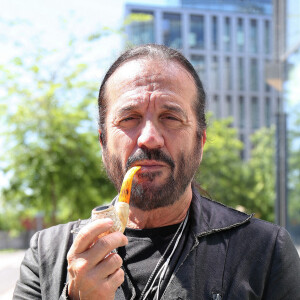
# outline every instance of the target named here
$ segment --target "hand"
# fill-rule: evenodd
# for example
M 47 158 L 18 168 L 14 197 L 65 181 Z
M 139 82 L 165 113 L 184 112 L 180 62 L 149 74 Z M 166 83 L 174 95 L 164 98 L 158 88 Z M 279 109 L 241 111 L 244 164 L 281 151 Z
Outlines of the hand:
M 113 223 L 111 219 L 100 219 L 92 222 L 81 229 L 67 255 L 69 280 L 68 285 L 68 295 L 72 300 L 99 299 L 107 300 L 114 299 L 115 293 L 117 289 L 124 281 L 124 271 L 120 268 L 122 265 L 122 259 L 117 253 L 111 253 L 111 251 L 128 243 L 127 237 L 120 232 L 111 233 L 99 238 L 98 236 L 109 230 Z

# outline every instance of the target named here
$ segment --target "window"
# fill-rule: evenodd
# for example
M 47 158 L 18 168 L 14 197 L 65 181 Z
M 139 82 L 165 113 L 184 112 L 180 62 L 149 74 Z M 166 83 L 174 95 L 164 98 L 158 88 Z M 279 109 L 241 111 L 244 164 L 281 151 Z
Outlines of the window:
M 214 50 L 218 50 L 218 20 L 216 16 L 213 16 L 212 19 L 212 49 Z
M 231 49 L 231 21 L 229 17 L 226 17 L 224 21 L 224 36 L 223 34 L 224 47 L 225 51 L 230 51 Z
M 191 15 L 190 18 L 190 23 L 189 42 L 189 46 L 194 49 L 204 49 L 204 18 L 203 16 Z
M 242 52 L 244 51 L 245 37 L 244 28 L 244 24 L 243 19 L 239 18 L 238 20 L 237 27 L 237 34 L 236 39 L 237 37 L 237 48 L 238 52 Z
M 213 56 L 212 60 L 211 73 L 211 82 L 210 80 L 211 88 L 212 90 L 216 90 L 219 89 L 219 62 L 218 57 L 214 56 Z
M 243 148 L 240 152 L 240 156 L 242 160 L 245 160 L 246 157 L 245 152 L 245 139 L 244 134 L 240 134 L 239 138 L 240 140 L 243 144 Z
M 231 78 L 232 74 L 231 69 L 232 71 L 231 65 L 231 61 L 230 57 L 226 57 L 225 59 L 224 66 L 224 82 L 224 86 L 226 90 L 231 90 L 232 88 L 232 82 Z
M 182 48 L 182 44 L 181 25 L 181 18 L 180 14 L 164 13 L 163 18 L 163 36 L 164 44 L 170 47 L 178 49 Z
M 255 130 L 259 128 L 259 115 L 258 98 L 256 97 L 252 97 L 251 100 L 251 126 L 253 130 Z
M 266 20 L 265 19 L 264 26 L 264 50 L 266 55 L 270 54 L 271 50 L 271 40 L 270 42 L 271 34 L 270 25 L 270 21 Z
M 243 91 L 245 87 L 244 82 L 244 74 L 245 70 L 244 65 L 244 61 L 242 57 L 239 57 L 238 60 L 238 90 Z
M 271 101 L 269 97 L 266 97 L 265 100 L 265 105 L 264 109 L 265 115 L 265 125 L 266 127 L 270 127 L 271 125 Z
M 270 63 L 270 61 L 269 60 L 265 60 L 264 68 L 264 72 L 265 84 L 264 86 L 265 92 L 269 92 L 271 91 L 271 87 L 267 82 L 267 68 Z
M 257 20 L 253 19 L 251 19 L 250 22 L 250 53 L 256 54 L 258 51 L 258 33 Z
M 239 127 L 241 129 L 245 128 L 245 103 L 244 98 L 245 97 L 241 96 L 239 98 L 239 111 L 238 115 Z
M 141 17 L 141 21 L 136 21 L 132 22 L 131 27 L 131 40 L 134 45 L 137 45 L 149 43 L 153 43 L 155 42 L 154 29 L 154 17 L 152 12 L 142 11 L 137 11 L 133 10 L 132 13 L 133 14 L 139 15 Z
M 218 119 L 221 118 L 221 109 L 220 104 L 219 97 L 218 95 L 214 95 L 213 100 L 213 110 L 212 108 L 215 117 Z
M 257 59 L 251 59 L 250 62 L 250 87 L 251 91 L 258 91 L 258 63 Z
M 191 55 L 191 63 L 192 63 L 202 82 L 206 81 L 205 62 L 205 57 L 202 55 Z
M 225 114 L 226 112 L 226 117 L 229 117 L 233 115 L 233 106 L 232 99 L 230 95 L 227 95 L 226 98 L 226 109 Z

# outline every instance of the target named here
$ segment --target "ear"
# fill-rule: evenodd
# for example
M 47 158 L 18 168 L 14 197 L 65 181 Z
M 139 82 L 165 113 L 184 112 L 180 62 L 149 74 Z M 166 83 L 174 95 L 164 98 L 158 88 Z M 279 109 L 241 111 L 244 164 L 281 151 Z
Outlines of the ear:
M 203 154 L 203 150 L 206 140 L 206 130 L 203 130 L 201 140 L 201 152 L 200 163 L 202 160 Z
M 101 148 L 102 150 L 103 146 L 103 135 L 101 130 L 100 129 L 98 130 L 99 134 L 99 140 Z
M 203 130 L 202 137 L 202 142 L 201 140 L 202 148 L 203 148 L 205 144 L 206 140 L 206 130 Z
M 99 134 L 99 140 L 101 151 L 102 161 L 104 164 L 105 166 L 105 158 L 103 154 L 103 134 L 101 130 L 100 129 L 98 130 Z

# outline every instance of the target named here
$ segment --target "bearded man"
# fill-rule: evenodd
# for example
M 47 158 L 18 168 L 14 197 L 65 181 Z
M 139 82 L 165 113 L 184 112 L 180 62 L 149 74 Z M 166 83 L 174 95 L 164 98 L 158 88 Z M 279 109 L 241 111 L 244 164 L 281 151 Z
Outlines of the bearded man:
M 205 95 L 200 79 L 189 61 L 178 52 L 167 47 L 156 45 L 144 45 L 129 50 L 120 56 L 108 71 L 101 85 L 99 95 L 99 130 L 103 161 L 108 175 L 119 192 L 126 171 L 134 166 L 141 166 L 134 179 L 131 195 L 128 225 L 124 234 L 116 232 L 100 236 L 112 227 L 112 220 L 106 219 L 80 224 L 80 232 L 74 239 L 71 231 L 79 224 L 74 222 L 47 229 L 35 235 L 22 263 L 20 277 L 15 290 L 14 299 L 207 299 L 300 299 L 300 264 L 299 257 L 287 232 L 282 228 L 237 211 L 202 197 L 195 187 L 193 179 L 201 161 L 206 138 Z

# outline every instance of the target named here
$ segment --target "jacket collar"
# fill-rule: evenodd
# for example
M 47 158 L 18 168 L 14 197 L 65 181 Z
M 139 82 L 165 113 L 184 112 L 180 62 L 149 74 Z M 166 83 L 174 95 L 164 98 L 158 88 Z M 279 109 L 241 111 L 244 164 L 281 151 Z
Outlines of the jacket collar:
M 230 229 L 242 225 L 247 222 L 252 218 L 254 214 L 249 215 L 226 206 L 220 203 L 201 196 L 196 188 L 192 186 L 192 191 L 193 193 L 190 211 L 191 230 L 196 237 L 199 237 L 211 234 L 217 232 Z M 112 201 L 111 203 L 113 206 L 118 199 L 118 195 Z
M 232 228 L 240 226 L 248 222 L 254 215 L 249 215 L 226 206 L 220 203 L 213 201 L 201 196 L 197 190 L 193 187 L 193 196 L 191 206 L 191 229 L 195 236 L 199 237 L 221 231 L 228 230 Z

